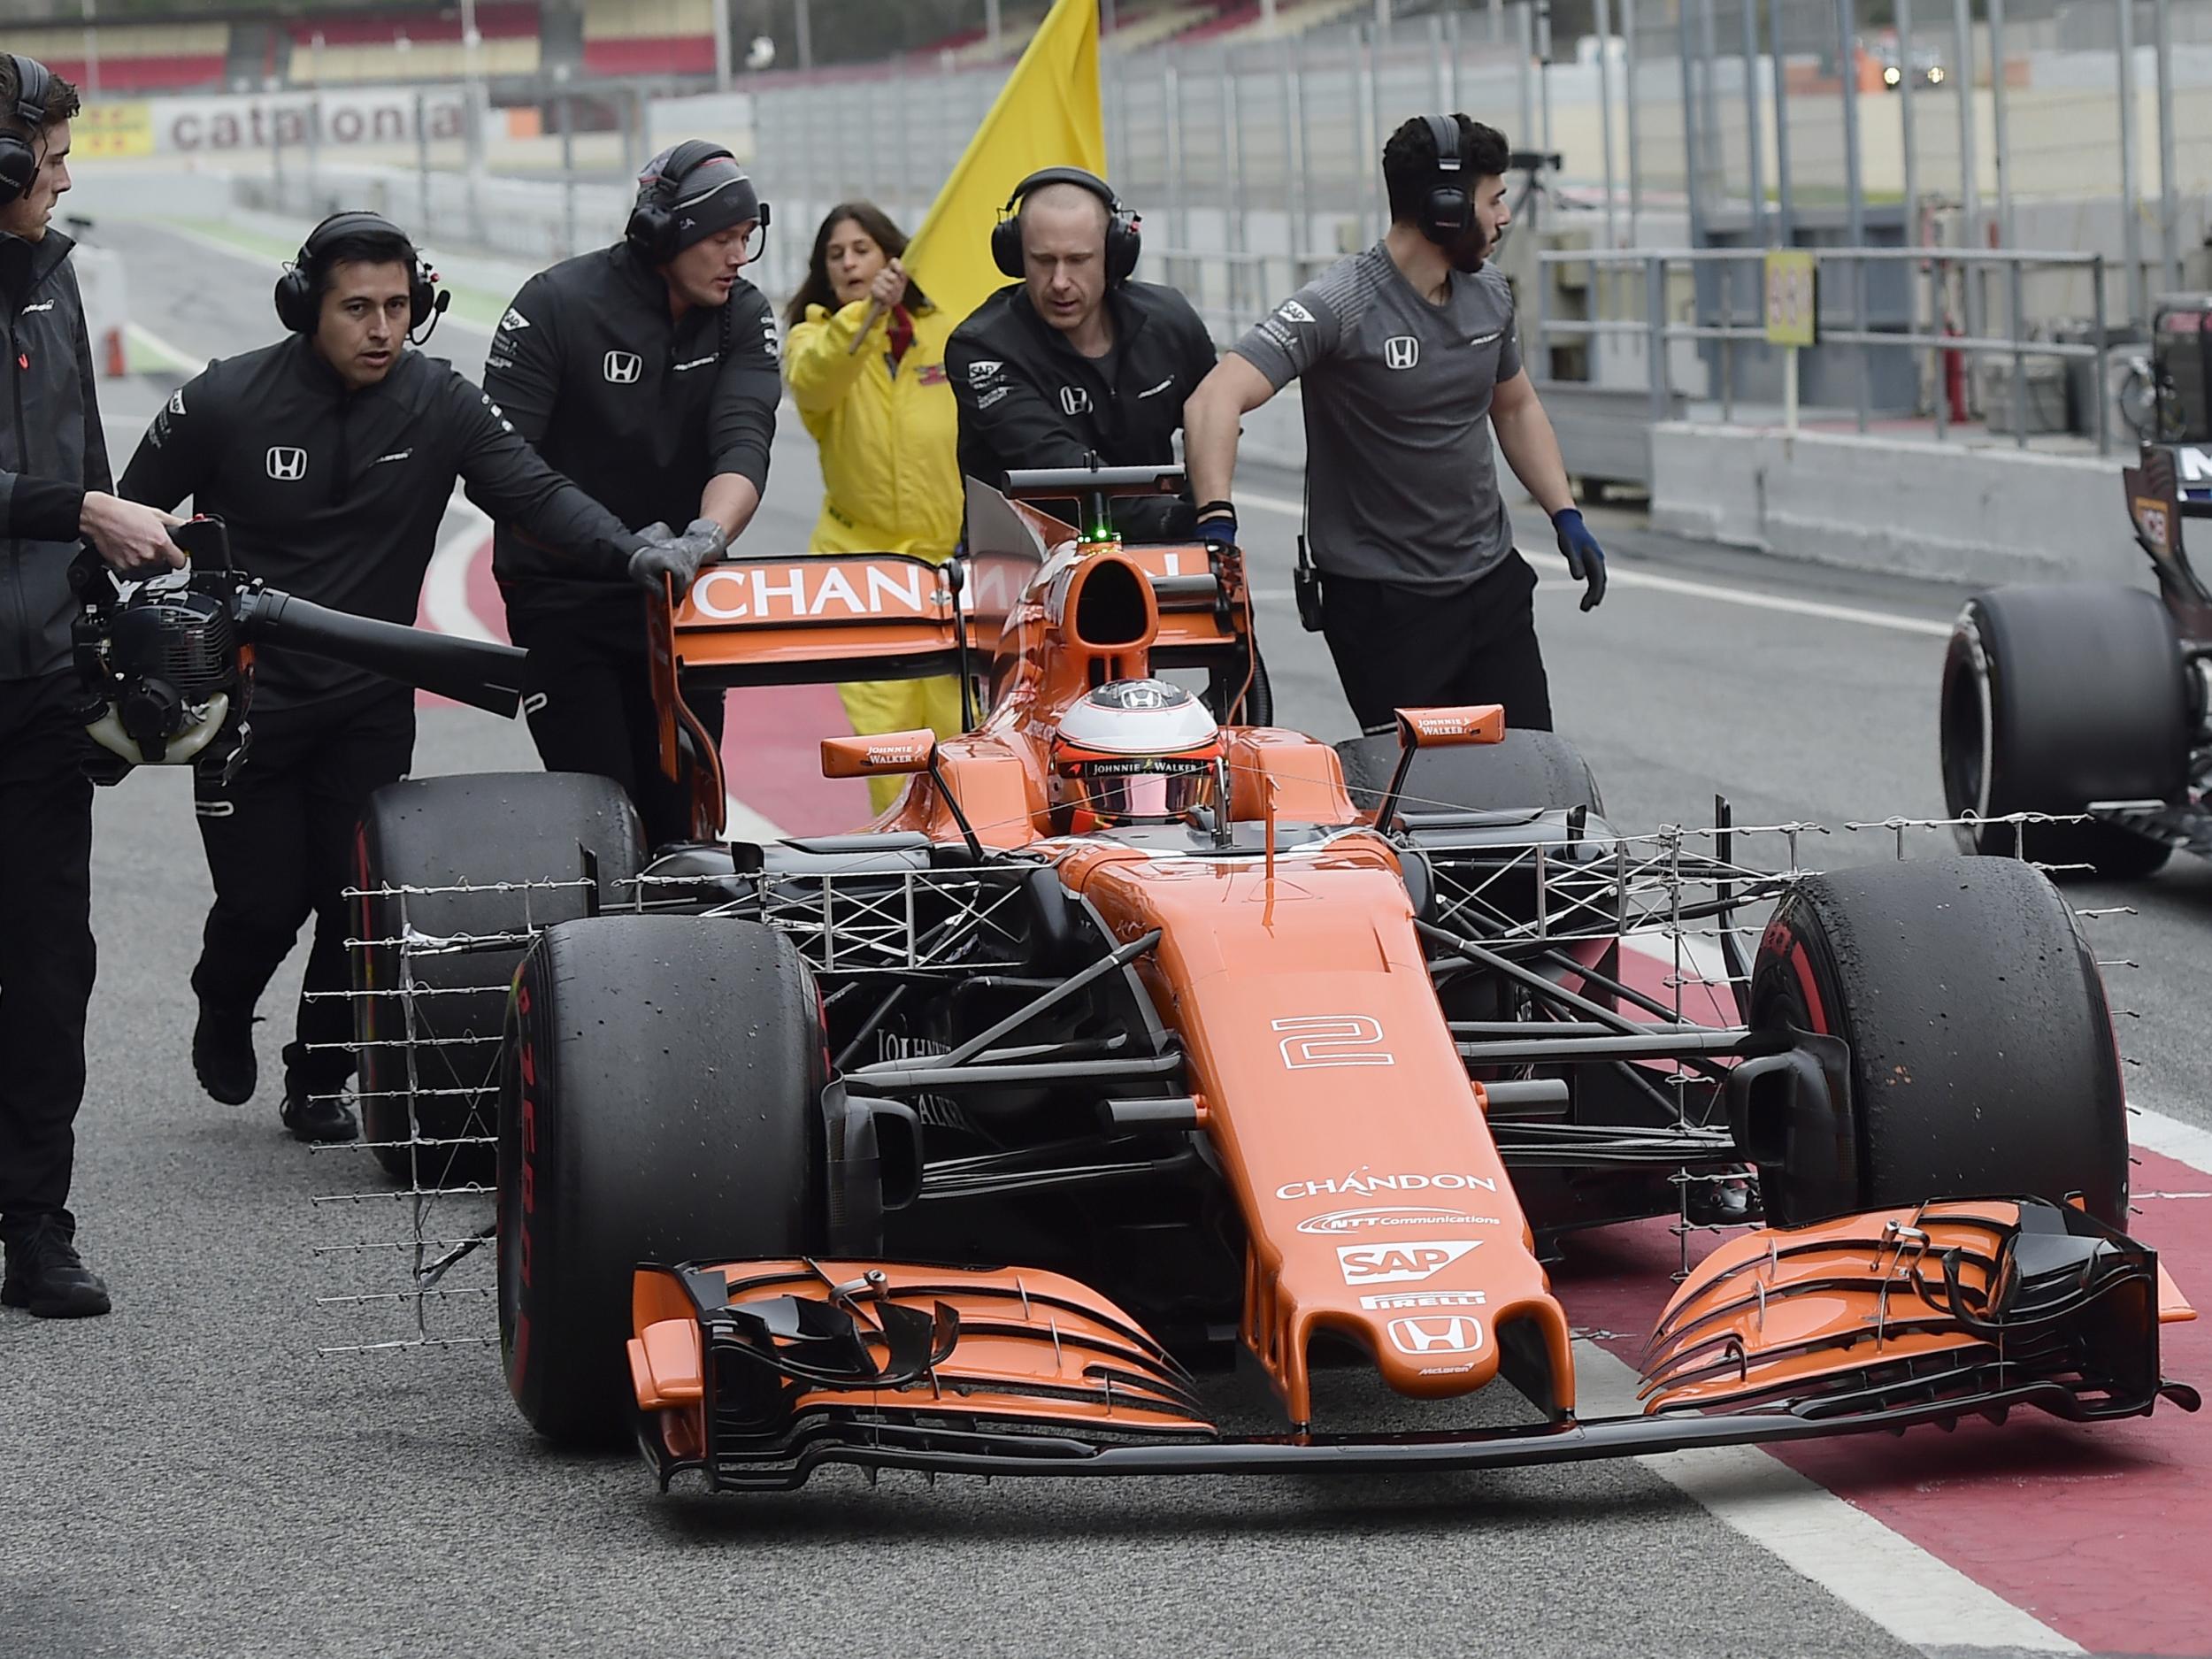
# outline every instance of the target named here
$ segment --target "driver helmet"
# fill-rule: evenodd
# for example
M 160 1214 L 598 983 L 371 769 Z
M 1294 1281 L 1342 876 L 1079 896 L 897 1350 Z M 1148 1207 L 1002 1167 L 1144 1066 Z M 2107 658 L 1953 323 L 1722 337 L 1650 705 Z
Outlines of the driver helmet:
M 1050 749 L 1050 786 L 1056 827 L 1064 833 L 1128 824 L 1164 824 L 1183 820 L 1196 809 L 1217 810 L 1221 803 L 1223 742 L 1217 725 L 1202 703 L 1183 687 L 1155 678 L 1114 681 L 1094 689 L 1064 714 Z

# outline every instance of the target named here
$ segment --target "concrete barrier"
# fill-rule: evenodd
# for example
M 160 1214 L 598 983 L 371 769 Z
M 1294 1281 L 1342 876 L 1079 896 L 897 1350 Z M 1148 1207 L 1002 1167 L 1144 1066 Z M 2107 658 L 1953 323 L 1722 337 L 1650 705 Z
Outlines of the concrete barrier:
M 2020 580 L 2109 580 L 2143 586 L 2149 569 L 2128 534 L 2119 475 L 2122 461 L 1847 434 L 1801 433 L 1792 441 L 1778 431 L 1674 422 L 1653 427 L 1652 527 L 1809 562 L 1969 584 Z

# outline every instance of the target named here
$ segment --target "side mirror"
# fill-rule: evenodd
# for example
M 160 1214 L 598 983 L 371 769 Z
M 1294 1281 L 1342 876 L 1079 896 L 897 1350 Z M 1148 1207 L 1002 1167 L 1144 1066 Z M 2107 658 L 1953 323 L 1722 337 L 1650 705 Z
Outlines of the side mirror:
M 1402 753 L 1383 799 L 1379 803 L 1373 822 L 1375 829 L 1387 834 L 1415 755 L 1422 749 L 1502 742 L 1505 732 L 1503 705 L 1484 704 L 1425 708 L 1405 708 L 1395 710 Z
M 911 731 L 862 736 L 839 736 L 821 740 L 821 770 L 826 778 L 841 779 L 921 773 L 932 770 L 937 741 L 933 733 L 927 728 Z
M 1477 744 L 1494 744 L 1502 741 L 1505 730 L 1503 705 L 1486 704 L 1448 707 L 1396 709 L 1401 749 L 1404 750 Z

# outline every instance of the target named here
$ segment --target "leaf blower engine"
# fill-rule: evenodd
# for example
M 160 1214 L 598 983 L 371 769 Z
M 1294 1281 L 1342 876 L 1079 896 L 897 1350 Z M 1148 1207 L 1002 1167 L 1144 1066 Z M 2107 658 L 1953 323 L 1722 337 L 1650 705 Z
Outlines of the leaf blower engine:
M 118 576 L 88 548 L 73 563 L 69 580 L 83 607 L 73 625 L 73 662 L 85 697 L 81 715 L 100 752 L 87 766 L 96 781 L 113 784 L 138 765 L 190 764 L 233 775 L 249 751 L 253 648 L 261 643 L 349 664 L 511 718 L 519 707 L 524 651 L 507 646 L 463 640 L 330 610 L 277 591 L 230 565 L 227 530 L 220 520 L 202 517 L 171 533 L 192 561 L 186 569 L 134 581 Z

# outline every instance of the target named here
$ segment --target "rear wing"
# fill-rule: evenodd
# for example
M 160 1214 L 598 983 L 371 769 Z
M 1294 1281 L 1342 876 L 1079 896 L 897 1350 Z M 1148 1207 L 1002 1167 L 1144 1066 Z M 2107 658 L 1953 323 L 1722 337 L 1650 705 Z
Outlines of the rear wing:
M 2212 475 L 2212 460 L 2195 449 L 2144 443 L 2137 467 L 2123 468 L 2122 480 L 2131 526 L 2139 546 L 2150 557 L 2168 609 L 2186 641 L 2212 641 L 2212 594 L 2197 573 L 2184 547 L 2184 520 L 2212 517 L 2212 501 L 2201 493 L 2203 481 Z M 2193 488 L 2200 492 L 2193 498 L 2189 492 Z

